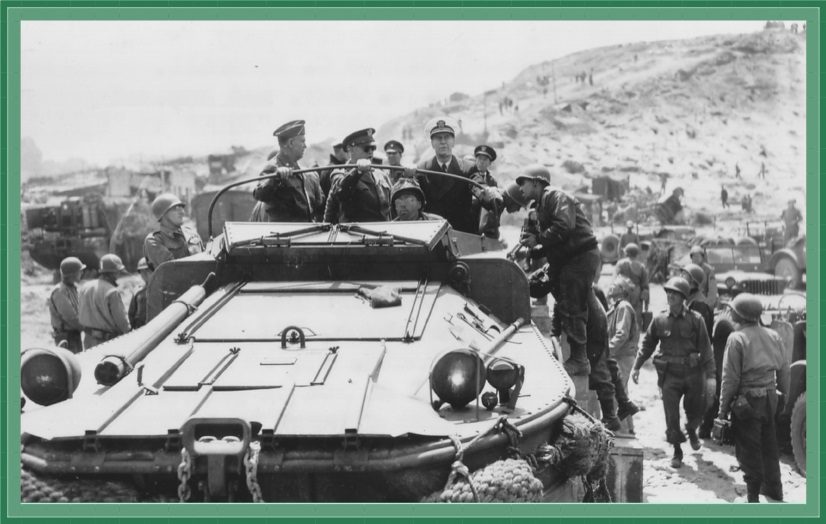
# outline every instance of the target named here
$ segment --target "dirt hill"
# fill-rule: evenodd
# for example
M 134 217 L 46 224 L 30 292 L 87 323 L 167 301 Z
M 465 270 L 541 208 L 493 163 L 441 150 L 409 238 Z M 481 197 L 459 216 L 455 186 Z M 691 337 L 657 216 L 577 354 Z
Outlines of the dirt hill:
M 668 173 L 667 192 L 680 185 L 687 191 L 683 202 L 690 210 L 717 215 L 718 228 L 741 216 L 740 206 L 723 213 L 720 204 L 721 183 L 727 187 L 730 202 L 738 202 L 745 193 L 752 194 L 756 216 L 777 219 L 788 198 L 797 198 L 799 208 L 805 204 L 805 131 L 806 127 L 805 36 L 778 29 L 743 35 L 722 35 L 688 40 L 629 44 L 588 50 L 529 67 L 500 88 L 447 105 L 434 105 L 395 119 L 382 126 L 377 134 L 384 139 L 401 137 L 404 125 L 413 129 L 416 141 L 407 145 L 406 161 L 433 154 L 421 127 L 431 117 L 444 113 L 461 120 L 463 134 L 456 139 L 458 157 L 471 152 L 475 144 L 490 143 L 500 152 L 495 167 L 501 182 L 513 179 L 526 164 L 536 162 L 551 166 L 553 175 L 572 185 L 604 173 L 630 173 L 632 186 L 660 191 L 660 173 Z M 500 110 L 499 103 L 507 97 L 514 101 L 513 108 Z M 766 181 L 758 180 L 761 164 L 765 164 Z M 580 83 L 574 76 L 583 73 L 592 77 Z M 739 166 L 741 179 L 735 178 L 735 166 Z

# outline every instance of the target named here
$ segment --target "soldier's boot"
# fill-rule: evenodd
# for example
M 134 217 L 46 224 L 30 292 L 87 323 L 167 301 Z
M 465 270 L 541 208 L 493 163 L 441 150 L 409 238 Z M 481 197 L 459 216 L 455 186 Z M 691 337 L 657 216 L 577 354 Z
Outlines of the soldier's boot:
M 620 403 L 617 414 L 618 419 L 623 420 L 630 416 L 632 416 L 640 411 L 640 409 L 633 401 L 627 400 L 626 402 Z
M 590 375 L 591 371 L 591 366 L 587 356 L 585 344 L 583 343 L 574 342 L 569 335 L 568 340 L 571 351 L 570 356 L 563 364 L 564 369 L 569 376 L 583 375 L 584 376 Z
M 674 454 L 671 460 L 670 464 L 672 468 L 679 468 L 682 466 L 683 454 L 681 447 L 678 443 L 674 447 Z
M 685 426 L 686 432 L 691 447 L 694 451 L 698 451 L 701 447 L 701 443 L 699 438 L 697 435 L 696 430 L 691 429 L 687 426 Z
M 621 429 L 620 419 L 617 416 L 614 400 L 611 396 L 607 398 L 599 398 L 600 407 L 602 412 L 602 422 L 608 430 L 615 432 Z
M 760 487 L 760 483 L 747 483 L 747 502 L 752 503 L 759 503 Z
M 623 383 L 623 378 L 616 359 L 607 359 L 607 365 L 611 375 L 611 379 L 615 389 L 615 395 L 618 407 L 617 417 L 621 421 L 639 412 L 639 407 L 629 399 L 626 388 Z

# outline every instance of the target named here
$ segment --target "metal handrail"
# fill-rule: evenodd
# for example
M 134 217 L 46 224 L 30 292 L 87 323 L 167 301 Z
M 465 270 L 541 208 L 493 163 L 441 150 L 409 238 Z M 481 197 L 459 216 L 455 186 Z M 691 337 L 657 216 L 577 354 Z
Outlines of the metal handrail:
M 245 184 L 278 177 L 278 173 L 270 174 L 242 180 L 229 184 L 224 187 L 213 197 L 208 210 L 208 237 L 211 239 L 213 235 L 212 226 L 212 216 L 214 207 L 218 199 L 226 192 L 230 189 Z M 416 172 L 421 174 L 442 176 L 459 180 L 470 184 L 485 190 L 485 186 L 468 178 L 450 173 L 420 169 L 416 168 Z M 293 170 L 292 174 L 301 174 L 309 172 L 350 168 L 358 168 L 357 164 L 344 164 L 333 166 L 308 168 Z M 403 171 L 408 168 L 401 166 L 372 165 L 369 167 L 383 170 L 396 171 Z

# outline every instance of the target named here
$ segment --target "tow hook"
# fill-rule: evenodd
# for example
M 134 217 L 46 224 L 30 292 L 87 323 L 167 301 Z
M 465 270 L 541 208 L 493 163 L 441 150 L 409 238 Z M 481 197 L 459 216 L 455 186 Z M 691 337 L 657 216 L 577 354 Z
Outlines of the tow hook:
M 227 500 L 234 495 L 228 492 L 228 486 L 235 484 L 228 481 L 227 471 L 241 471 L 242 456 L 248 451 L 251 438 L 251 429 L 248 421 L 238 418 L 193 418 L 187 419 L 181 430 L 182 444 L 196 462 L 201 456 L 206 458 L 207 481 L 204 487 L 206 500 Z

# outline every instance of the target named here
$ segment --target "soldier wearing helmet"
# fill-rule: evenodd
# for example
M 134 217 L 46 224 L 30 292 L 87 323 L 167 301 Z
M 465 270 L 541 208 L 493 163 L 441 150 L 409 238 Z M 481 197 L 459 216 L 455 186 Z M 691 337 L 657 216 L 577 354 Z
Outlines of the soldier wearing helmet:
M 321 220 L 324 212 L 324 198 L 318 174 L 312 172 L 297 174 L 292 171 L 301 169 L 298 162 L 303 156 L 306 149 L 305 120 L 294 120 L 284 124 L 274 131 L 273 136 L 277 137 L 279 150 L 275 157 L 267 162 L 260 176 L 276 174 L 278 176 L 261 181 L 253 191 L 253 197 L 264 205 L 270 222 L 313 222 Z
M 61 281 L 52 289 L 47 302 L 53 331 L 52 335 L 56 345 L 65 341 L 69 350 L 74 353 L 80 353 L 83 349 L 81 337 L 82 326 L 78 318 L 79 297 L 77 284 L 81 278 L 82 272 L 86 267 L 77 257 L 66 257 L 60 264 Z
M 425 199 L 424 194 L 414 179 L 402 178 L 394 185 L 391 197 L 391 211 L 394 221 L 440 220 L 444 219 L 437 215 L 424 212 Z
M 666 292 L 668 308 L 655 316 L 644 336 L 642 345 L 633 364 L 632 380 L 638 384 L 640 368 L 654 354 L 653 362 L 658 375 L 658 385 L 661 390 L 666 422 L 666 441 L 674 446 L 671 467 L 681 468 L 683 456 L 681 443 L 686 441 L 686 433 L 693 451 L 701 449 L 701 443 L 696 431 L 702 420 L 708 403 L 714 394 L 716 381 L 716 370 L 708 333 L 705 324 L 701 318 L 686 307 L 685 302 L 691 291 L 687 281 L 681 277 L 673 277 L 663 286 Z M 680 427 L 680 402 L 682 398 L 686 417 L 685 435 Z
M 762 304 L 756 296 L 743 292 L 733 299 L 729 305 L 737 330 L 730 335 L 726 343 L 718 418 L 725 421 L 730 412 L 735 444 L 736 456 L 746 484 L 748 502 L 759 502 L 759 495 L 763 494 L 775 501 L 783 501 L 783 488 L 780 475 L 779 456 L 775 425 L 778 399 L 777 390 L 787 397 L 789 393 L 790 377 L 790 366 L 787 354 L 777 333 L 760 325 L 759 320 L 762 310 Z
M 126 270 L 120 258 L 113 254 L 107 254 L 100 259 L 99 278 L 84 285 L 79 291 L 79 320 L 84 330 L 84 347 L 88 349 L 132 330 L 117 283 L 118 276 L 125 274 Z
M 543 267 L 550 280 L 559 280 L 558 294 L 553 295 L 558 305 L 555 309 L 563 317 L 561 321 L 562 329 L 566 332 L 571 348 L 571 356 L 565 363 L 566 370 L 570 376 L 589 374 L 589 364 L 586 357 L 588 306 L 588 298 L 601 259 L 596 238 L 580 203 L 569 193 L 550 186 L 550 173 L 546 167 L 536 164 L 527 167 L 516 180 L 525 199 L 537 201 L 538 234 L 525 234 L 521 242 L 531 248 L 533 257 L 545 256 L 549 262 Z
M 610 306 L 606 313 L 608 330 L 610 358 L 616 361 L 618 368 L 617 376 L 622 386 L 617 388 L 618 418 L 625 421 L 629 433 L 634 435 L 634 428 L 633 415 L 640 410 L 627 396 L 627 387 L 639 343 L 640 329 L 636 312 L 628 300 L 633 290 L 634 284 L 622 275 L 614 278 L 608 288 L 607 296 Z
M 479 234 L 487 237 L 496 239 L 505 244 L 500 232 L 500 223 L 503 212 L 515 213 L 524 208 L 527 209 L 530 203 L 524 199 L 518 185 L 512 181 L 503 188 L 498 187 L 489 187 L 482 190 L 474 186 L 474 195 L 478 197 L 481 207 L 479 218 Z
M 199 236 L 195 231 L 183 225 L 185 204 L 176 196 L 170 193 L 158 195 L 152 204 L 152 211 L 155 218 L 158 222 L 158 229 L 147 235 L 144 244 L 144 253 L 149 270 L 153 271 L 161 264 L 167 261 L 186 257 L 203 251 L 203 245 Z
M 636 243 L 631 243 L 625 246 L 624 251 L 625 257 L 619 260 L 615 266 L 614 273 L 614 277 L 623 276 L 633 283 L 633 287 L 628 299 L 631 304 L 635 309 L 638 326 L 642 329 L 642 321 L 643 311 L 647 311 L 650 297 L 650 284 L 648 271 L 644 264 L 638 260 L 640 249 Z
M 699 314 L 706 324 L 708 333 L 711 334 L 714 320 L 713 312 L 707 303 L 706 298 L 700 289 L 706 277 L 705 273 L 701 267 L 693 263 L 685 264 L 681 269 L 681 276 L 689 283 L 690 291 L 686 304 L 689 309 Z
M 143 286 L 136 290 L 132 297 L 128 311 L 128 317 L 133 330 L 138 328 L 146 324 L 147 314 L 146 289 L 149 277 L 153 273 L 149 269 L 145 256 L 138 261 L 137 270 L 143 281 Z
M 635 223 L 629 219 L 626 224 L 627 230 L 621 235 L 620 240 L 620 249 L 625 248 L 627 245 L 632 243 L 638 246 L 640 245 L 640 239 L 638 234 L 634 232 Z
M 472 213 L 472 202 L 471 185 L 451 177 L 428 174 L 420 177 L 419 182 L 427 201 L 424 211 L 444 217 L 455 230 L 478 235 L 478 223 Z M 430 159 L 421 161 L 416 167 L 426 170 L 446 173 L 469 179 L 467 172 L 469 168 L 453 154 L 456 134 L 460 131 L 458 121 L 446 116 L 439 116 L 427 122 L 424 129 L 425 135 L 429 137 L 435 156 Z
M 717 285 L 714 269 L 711 265 L 707 263 L 705 250 L 700 246 L 693 246 L 690 251 L 690 257 L 692 262 L 702 268 L 705 274 L 705 280 L 700 286 L 700 291 L 704 296 L 706 302 L 713 311 L 718 302 Z

